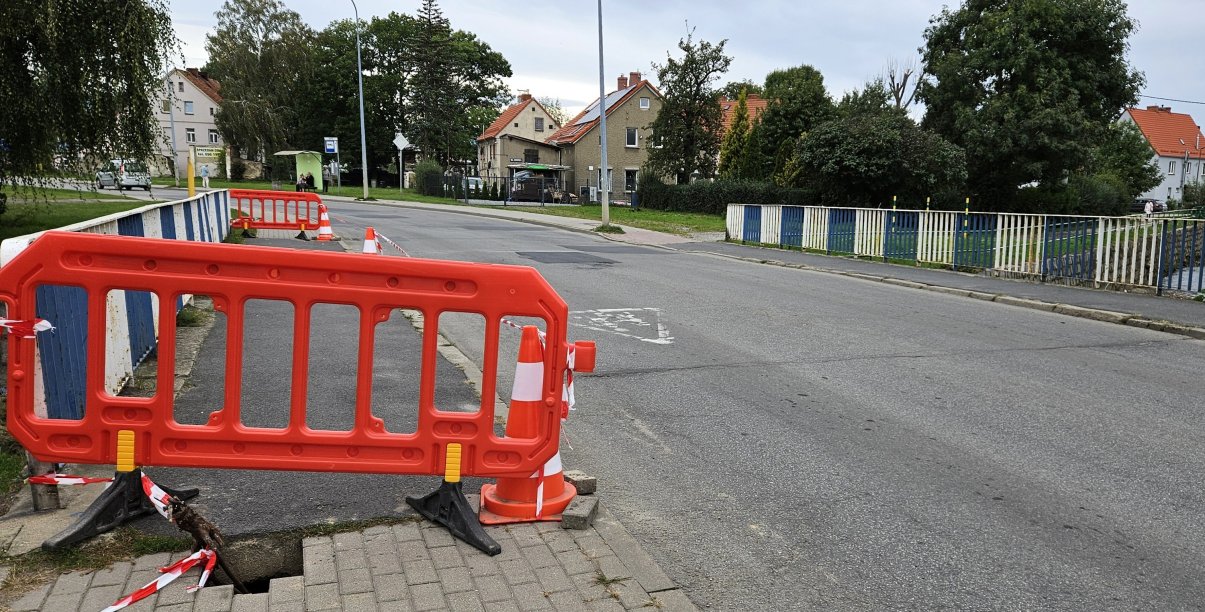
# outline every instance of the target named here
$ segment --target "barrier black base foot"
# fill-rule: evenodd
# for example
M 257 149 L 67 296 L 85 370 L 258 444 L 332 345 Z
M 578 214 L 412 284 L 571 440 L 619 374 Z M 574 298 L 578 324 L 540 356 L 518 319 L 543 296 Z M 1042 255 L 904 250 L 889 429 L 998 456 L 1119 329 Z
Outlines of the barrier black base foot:
M 251 233 L 248 229 L 244 228 L 241 233 L 242 237 L 246 238 L 253 237 Z
M 462 483 L 458 482 L 453 483 L 444 481 L 436 491 L 422 497 L 408 496 L 406 502 L 427 519 L 446 527 L 451 534 L 491 556 L 501 554 L 501 548 L 485 531 L 462 491 Z
M 123 524 L 154 511 L 154 507 L 143 492 L 141 479 L 142 475 L 141 470 L 137 468 L 130 472 L 116 472 L 114 480 L 90 506 L 84 511 L 73 525 L 43 542 L 42 549 L 48 551 L 53 551 L 111 530 Z M 198 496 L 198 489 L 179 490 L 160 486 L 166 493 L 182 500 L 189 499 Z
M 306 234 L 304 230 L 298 232 L 300 233 L 294 238 L 296 239 L 305 241 L 309 241 L 310 240 Z

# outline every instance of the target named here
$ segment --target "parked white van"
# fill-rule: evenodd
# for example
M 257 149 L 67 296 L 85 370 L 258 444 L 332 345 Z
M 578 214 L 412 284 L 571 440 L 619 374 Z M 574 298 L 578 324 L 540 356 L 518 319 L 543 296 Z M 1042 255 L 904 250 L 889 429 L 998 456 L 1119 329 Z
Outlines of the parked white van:
M 122 190 L 136 188 L 143 188 L 149 192 L 151 188 L 151 177 L 145 164 L 139 161 L 132 160 L 114 159 L 99 170 L 96 175 L 97 188 L 113 187 Z

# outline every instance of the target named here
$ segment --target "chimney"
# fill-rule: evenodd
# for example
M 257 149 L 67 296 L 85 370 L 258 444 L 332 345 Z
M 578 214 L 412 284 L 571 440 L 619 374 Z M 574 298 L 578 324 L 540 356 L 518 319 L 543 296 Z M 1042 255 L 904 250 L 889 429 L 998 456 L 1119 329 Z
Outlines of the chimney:
M 638 84 L 642 81 L 642 77 L 641 73 L 637 71 L 634 71 L 629 74 L 629 83 L 632 87 Z
M 628 79 L 626 76 L 620 75 L 617 80 L 617 90 L 624 90 L 628 88 Z
M 524 92 L 519 95 L 518 99 L 520 103 L 529 101 L 533 98 L 530 93 Z
M 1150 105 L 1152 106 L 1147 106 L 1146 110 L 1156 112 L 1165 112 L 1170 113 L 1172 108 L 1159 105 Z

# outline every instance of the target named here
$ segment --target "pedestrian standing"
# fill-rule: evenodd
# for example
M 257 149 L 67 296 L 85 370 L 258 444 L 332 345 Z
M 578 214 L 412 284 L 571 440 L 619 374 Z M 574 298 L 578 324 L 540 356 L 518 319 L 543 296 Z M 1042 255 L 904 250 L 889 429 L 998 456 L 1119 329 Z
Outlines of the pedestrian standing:
M 209 182 L 209 169 L 208 165 L 202 165 L 201 169 L 202 187 L 207 189 L 210 187 Z
M 1149 199 L 1145 202 L 1144 209 L 1144 216 L 1148 219 L 1152 217 L 1154 209 L 1153 202 Z
M 322 168 L 322 172 L 323 192 L 324 194 L 328 193 L 329 185 L 332 180 L 333 180 L 333 176 L 330 167 L 325 164 Z

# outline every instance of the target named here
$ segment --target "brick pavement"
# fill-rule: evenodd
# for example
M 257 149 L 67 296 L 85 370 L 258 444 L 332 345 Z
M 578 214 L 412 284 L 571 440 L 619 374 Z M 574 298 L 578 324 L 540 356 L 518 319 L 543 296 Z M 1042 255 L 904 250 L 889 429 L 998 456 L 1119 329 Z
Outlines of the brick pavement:
M 302 541 L 303 573 L 299 576 L 272 579 L 267 593 L 235 594 L 230 585 L 212 585 L 192 594 L 185 587 L 195 583 L 199 572 L 194 569 L 155 596 L 126 609 L 171 612 L 293 612 L 331 610 L 364 611 L 530 611 L 541 610 L 572 611 L 641 610 L 684 611 L 697 609 L 604 508 L 593 526 L 584 530 L 563 529 L 560 523 L 530 523 L 485 528 L 502 547 L 502 554 L 491 557 L 450 536 L 445 529 L 415 516 L 413 521 L 306 539 Z M 157 568 L 185 555 L 162 553 L 116 564 L 100 571 L 67 573 L 12 604 L 13 612 L 98 611 L 155 578 Z

